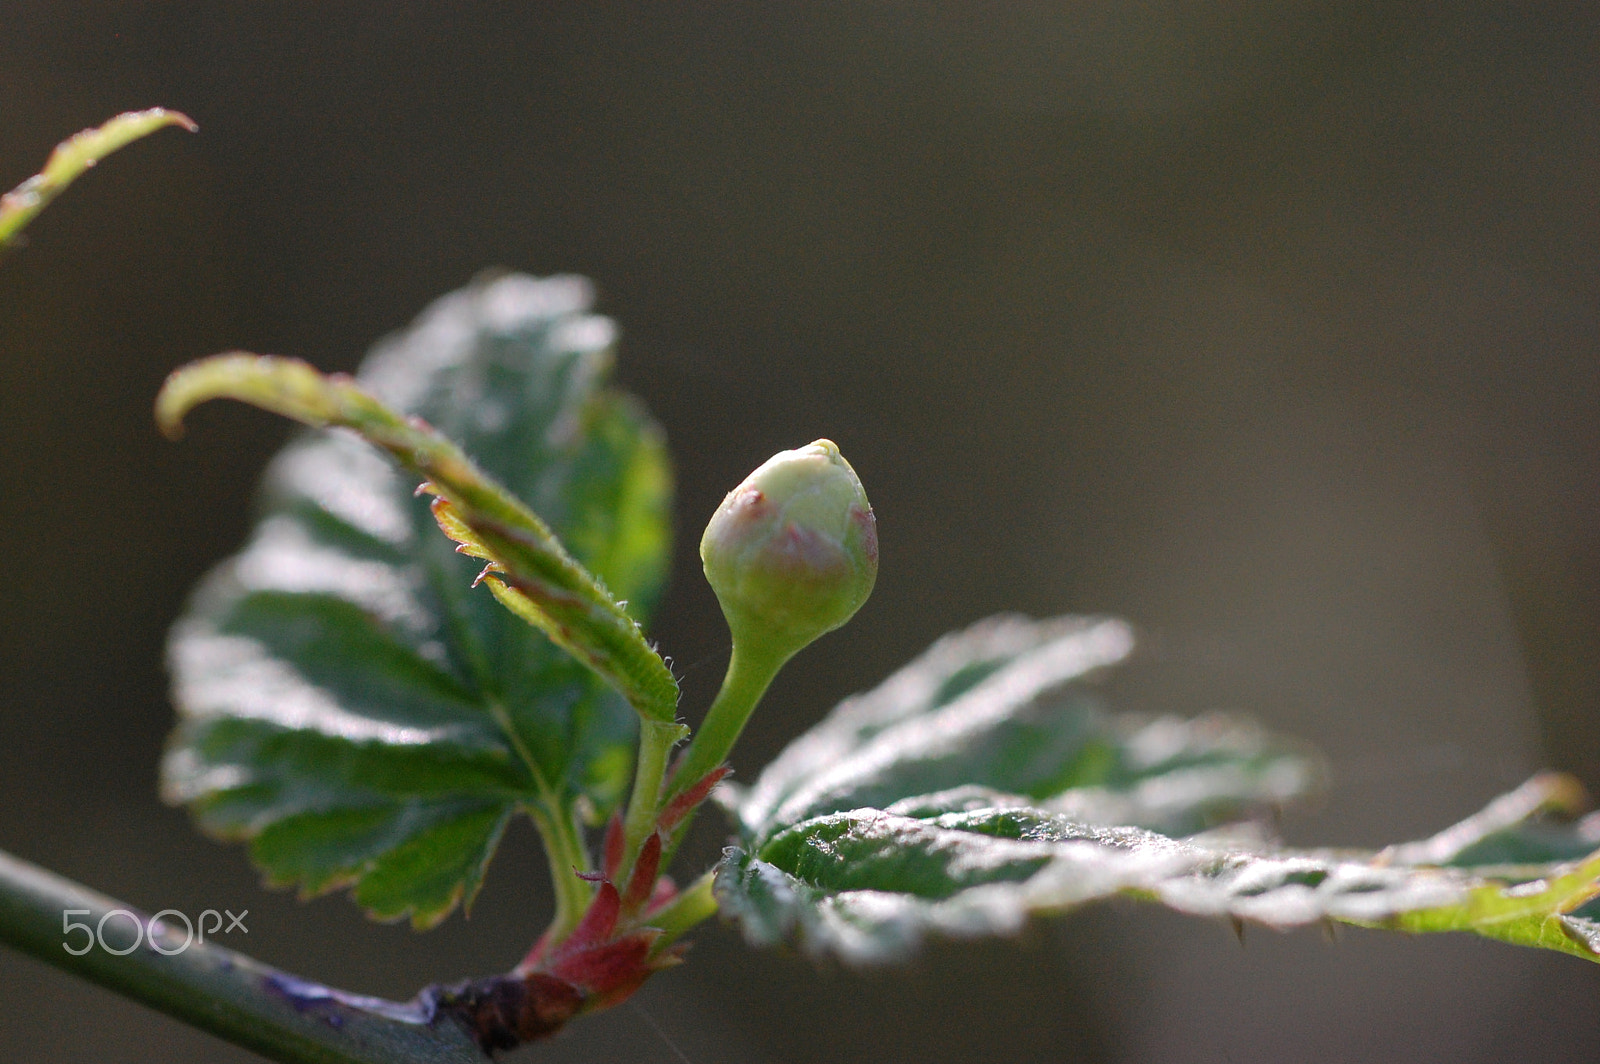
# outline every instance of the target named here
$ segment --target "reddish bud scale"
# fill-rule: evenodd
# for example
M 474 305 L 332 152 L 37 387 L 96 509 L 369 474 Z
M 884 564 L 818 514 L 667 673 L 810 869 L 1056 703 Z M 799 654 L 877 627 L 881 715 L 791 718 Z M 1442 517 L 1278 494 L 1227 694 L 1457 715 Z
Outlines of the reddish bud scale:
M 621 908 L 621 898 L 615 886 L 608 881 L 601 883 L 587 912 L 573 931 L 556 949 L 555 956 L 559 957 L 603 942 L 614 932 Z
M 660 870 L 663 840 L 660 832 L 652 832 L 642 845 L 622 903 L 622 911 L 631 913 L 636 911 L 650 898 Z
M 616 884 L 624 854 L 624 823 L 619 813 L 609 819 L 603 841 L 600 872 L 578 873 L 581 879 L 600 883 L 583 917 L 564 940 L 552 945 L 542 937 L 511 976 L 483 984 L 471 1001 L 459 1001 L 450 1008 L 470 1024 L 484 1049 L 505 1049 L 554 1033 L 573 1015 L 607 1008 L 629 998 L 654 971 L 680 963 L 684 947 L 681 943 L 655 953 L 660 930 L 638 925 L 678 897 L 674 882 L 660 873 L 666 836 L 728 775 L 730 767 L 723 764 L 700 778 L 661 809 L 655 829 L 643 841 L 622 893 Z
M 603 845 L 603 856 L 602 869 L 605 879 L 614 881 L 618 874 L 623 854 L 625 840 L 623 820 L 620 812 L 613 814 L 608 824 Z
M 546 969 L 549 973 L 583 990 L 586 998 L 609 995 L 622 986 L 630 984 L 637 977 L 640 981 L 650 970 L 646 962 L 650 948 L 659 933 L 652 931 L 642 931 L 601 945 L 563 954 Z M 592 1007 L 586 1000 L 586 1008 Z
M 669 832 L 679 824 L 687 814 L 703 802 L 715 787 L 731 770 L 731 766 L 724 764 L 715 769 L 671 800 L 660 815 L 659 822 L 662 830 Z

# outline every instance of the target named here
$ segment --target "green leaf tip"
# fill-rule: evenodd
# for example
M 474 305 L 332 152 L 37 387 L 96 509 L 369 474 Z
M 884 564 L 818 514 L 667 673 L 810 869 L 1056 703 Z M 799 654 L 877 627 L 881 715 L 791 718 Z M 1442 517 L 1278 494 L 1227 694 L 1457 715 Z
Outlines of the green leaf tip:
M 12 241 L 37 214 L 78 177 L 107 156 L 130 143 L 166 126 L 180 126 L 190 132 L 198 132 L 198 125 L 184 113 L 157 107 L 142 111 L 119 114 L 99 127 L 84 130 L 58 145 L 50 155 L 43 170 L 0 198 L 0 248 Z
M 154 410 L 158 427 L 167 438 L 177 441 L 184 436 L 183 418 L 195 407 L 211 399 L 230 398 L 321 428 L 339 421 L 342 410 L 350 420 L 357 397 L 367 398 L 345 376 L 325 376 L 303 360 L 235 351 L 199 360 L 171 373 L 158 394 Z

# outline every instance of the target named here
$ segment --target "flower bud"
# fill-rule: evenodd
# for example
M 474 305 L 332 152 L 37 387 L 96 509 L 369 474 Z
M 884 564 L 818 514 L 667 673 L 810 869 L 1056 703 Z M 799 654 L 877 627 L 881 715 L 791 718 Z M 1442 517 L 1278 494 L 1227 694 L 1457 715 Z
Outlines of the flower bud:
M 752 473 L 724 499 L 706 527 L 700 551 L 707 578 L 717 594 L 737 647 L 744 654 L 771 656 L 778 664 L 823 634 L 845 624 L 867 599 L 876 579 L 878 557 L 875 518 L 858 477 L 832 441 L 819 440 L 801 449 L 780 452 Z

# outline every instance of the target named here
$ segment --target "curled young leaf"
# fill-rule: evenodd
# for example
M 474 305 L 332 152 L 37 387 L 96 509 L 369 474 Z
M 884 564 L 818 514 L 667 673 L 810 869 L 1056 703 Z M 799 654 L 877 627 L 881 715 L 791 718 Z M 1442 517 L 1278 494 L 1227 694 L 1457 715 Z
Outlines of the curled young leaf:
M 0 249 L 16 238 L 25 226 L 74 180 L 102 159 L 130 143 L 166 126 L 179 125 L 193 133 L 199 127 L 183 113 L 153 107 L 146 111 L 121 113 L 99 127 L 84 130 L 58 145 L 51 154 L 43 170 L 0 198 Z
M 546 524 L 524 503 L 482 470 L 455 444 L 419 417 L 402 417 L 343 375 L 325 376 L 300 360 L 235 352 L 200 360 L 172 373 L 157 399 L 157 421 L 168 436 L 181 436 L 183 416 L 197 404 L 213 398 L 235 398 L 319 428 L 333 426 L 351 429 L 426 480 L 422 489 L 440 498 L 434 512 L 439 526 L 466 554 L 490 562 L 488 581 L 500 601 L 613 684 L 646 718 L 669 721 L 676 715 L 677 682 L 625 609 L 594 576 L 570 555 Z

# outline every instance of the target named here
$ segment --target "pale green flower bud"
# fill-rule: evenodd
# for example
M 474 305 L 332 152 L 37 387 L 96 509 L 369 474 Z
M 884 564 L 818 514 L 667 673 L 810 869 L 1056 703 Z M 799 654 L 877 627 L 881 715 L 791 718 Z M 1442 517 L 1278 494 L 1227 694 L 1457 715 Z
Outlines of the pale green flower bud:
M 706 527 L 700 550 L 706 576 L 717 594 L 737 647 L 745 654 L 774 658 L 778 664 L 823 634 L 845 624 L 868 598 L 876 579 L 878 556 L 875 517 L 857 475 L 832 441 L 819 440 L 803 448 L 780 452 L 753 472 L 725 498 Z

